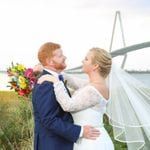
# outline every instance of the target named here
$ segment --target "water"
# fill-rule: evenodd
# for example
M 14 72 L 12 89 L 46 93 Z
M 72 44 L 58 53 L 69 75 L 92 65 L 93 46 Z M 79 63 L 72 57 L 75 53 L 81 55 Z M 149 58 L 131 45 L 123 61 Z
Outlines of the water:
M 139 80 L 145 84 L 150 87 L 150 73 L 129 73 Z M 6 72 L 0 72 L 0 90 L 8 90 L 11 88 L 7 87 L 9 85 L 8 80 L 9 82 L 9 77 L 8 77 Z M 83 74 L 79 75 L 76 76 L 84 77 L 83 76 Z
M 129 73 L 132 75 L 137 79 L 139 80 L 149 87 L 150 87 L 150 72 L 148 73 Z
M 10 84 L 8 82 L 9 80 L 9 79 L 6 72 L 0 72 L 0 90 L 9 90 L 11 88 L 6 87 Z

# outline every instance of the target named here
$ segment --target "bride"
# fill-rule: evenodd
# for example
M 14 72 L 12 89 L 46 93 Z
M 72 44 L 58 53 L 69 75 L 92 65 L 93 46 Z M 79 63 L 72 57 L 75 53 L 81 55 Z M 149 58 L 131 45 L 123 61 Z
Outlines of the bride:
M 112 66 L 112 60 L 110 54 L 106 51 L 102 49 L 98 48 L 92 48 L 87 54 L 83 62 L 83 71 L 88 75 L 89 79 L 88 81 L 86 80 L 80 79 L 64 74 L 66 80 L 68 85 L 76 90 L 70 99 L 69 94 L 67 94 L 65 86 L 63 82 L 50 75 L 45 75 L 39 78 L 38 82 L 41 83 L 45 81 L 49 81 L 54 83 L 54 89 L 57 100 L 61 106 L 65 111 L 71 112 L 75 124 L 84 125 L 89 124 L 95 127 L 100 130 L 100 136 L 95 140 L 91 140 L 80 138 L 77 143 L 74 144 L 74 150 L 95 150 L 99 149 L 104 150 L 114 150 L 114 146 L 107 132 L 104 127 L 103 122 L 103 116 L 105 112 L 108 116 L 113 127 L 114 135 L 115 139 L 122 142 L 127 142 L 128 148 L 132 150 L 134 149 L 147 148 L 145 145 L 150 142 L 150 123 L 147 119 L 143 119 L 142 113 L 146 116 L 143 116 L 147 118 L 150 113 L 150 96 L 147 90 L 143 89 L 143 86 L 129 76 L 123 71 L 117 69 Z M 108 74 L 109 76 L 109 85 L 108 82 Z

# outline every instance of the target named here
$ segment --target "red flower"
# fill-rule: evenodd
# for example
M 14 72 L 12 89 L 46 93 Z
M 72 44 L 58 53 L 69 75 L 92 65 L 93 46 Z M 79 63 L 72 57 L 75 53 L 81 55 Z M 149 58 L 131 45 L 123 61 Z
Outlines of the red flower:
M 33 75 L 33 69 L 31 68 L 27 68 L 29 69 L 26 69 L 24 74 L 25 76 L 26 77 L 30 79 Z

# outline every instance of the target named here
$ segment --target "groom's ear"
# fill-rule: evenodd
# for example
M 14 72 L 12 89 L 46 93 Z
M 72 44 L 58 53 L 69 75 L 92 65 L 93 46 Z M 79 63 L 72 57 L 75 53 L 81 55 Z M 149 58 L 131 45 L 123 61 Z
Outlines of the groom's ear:
M 52 66 L 53 64 L 53 60 L 49 58 L 47 58 L 46 61 L 46 63 L 48 66 Z

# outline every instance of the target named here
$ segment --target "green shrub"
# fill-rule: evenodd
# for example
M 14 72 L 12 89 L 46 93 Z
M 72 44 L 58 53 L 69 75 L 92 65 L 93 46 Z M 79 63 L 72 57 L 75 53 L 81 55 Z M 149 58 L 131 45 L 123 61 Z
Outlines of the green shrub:
M 113 136 L 113 130 L 111 125 L 109 125 L 108 117 L 105 115 L 104 116 L 104 126 L 107 131 L 109 134 L 114 144 L 115 150 L 127 150 L 127 146 L 126 143 L 119 142 L 114 139 Z

